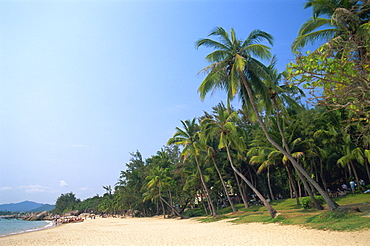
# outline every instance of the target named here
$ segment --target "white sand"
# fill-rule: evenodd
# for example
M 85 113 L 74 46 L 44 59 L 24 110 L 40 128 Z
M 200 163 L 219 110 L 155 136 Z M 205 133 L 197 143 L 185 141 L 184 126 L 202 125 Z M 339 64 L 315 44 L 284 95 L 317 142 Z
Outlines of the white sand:
M 0 238 L 0 245 L 25 245 L 29 246 L 52 245 L 138 245 L 295 245 L 318 245 L 322 246 L 327 245 L 339 246 L 370 245 L 370 230 L 355 232 L 343 232 L 323 231 L 307 229 L 296 226 L 285 226 L 274 224 L 262 224 L 256 223 L 237 225 L 226 221 L 222 221 L 210 223 L 201 223 L 191 219 L 184 220 L 168 219 L 164 219 L 160 217 L 154 218 L 132 218 L 128 219 L 110 218 L 98 218 L 94 220 L 88 219 L 81 223 L 68 224 L 49 229 L 6 237 Z

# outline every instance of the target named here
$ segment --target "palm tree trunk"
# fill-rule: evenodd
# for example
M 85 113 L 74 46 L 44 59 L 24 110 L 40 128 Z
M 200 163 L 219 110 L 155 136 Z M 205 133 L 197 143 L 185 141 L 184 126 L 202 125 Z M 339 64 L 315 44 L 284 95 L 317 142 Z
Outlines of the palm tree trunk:
M 244 180 L 253 191 L 263 203 L 268 210 L 272 218 L 276 218 L 278 214 L 277 213 L 276 211 L 267 201 L 260 193 L 252 184 L 248 179 L 246 179 L 244 175 L 237 170 L 233 164 L 228 146 L 226 145 L 227 154 L 228 154 L 229 161 L 233 170 Z
M 370 173 L 369 164 L 367 160 L 365 160 L 365 163 L 364 163 L 368 178 L 368 184 L 370 181 Z
M 312 191 L 306 181 L 301 172 L 293 165 L 294 168 L 302 182 L 311 199 L 314 203 L 316 207 L 318 210 L 322 210 L 323 208 L 321 205 L 314 196 L 313 192 Z M 279 111 L 278 106 L 275 99 L 273 99 L 273 102 L 275 107 L 277 119 L 277 123 L 280 135 L 281 135 L 283 144 L 288 154 L 291 155 L 291 152 L 289 146 L 286 141 L 285 135 L 282 129 L 280 122 L 280 115 Z M 296 195 L 297 205 L 301 204 L 300 203 L 297 194 Z
M 307 182 L 303 176 L 300 172 L 297 172 L 297 173 L 303 184 L 305 189 L 308 193 L 310 197 L 312 202 L 314 202 L 315 206 L 318 210 L 322 210 L 324 209 L 323 207 L 317 200 L 314 196 L 314 195 L 310 187 Z
M 163 197 L 159 197 L 161 198 L 161 202 L 162 201 L 168 206 L 171 208 L 173 213 L 182 218 L 184 218 L 180 213 L 176 211 L 177 210 L 172 207 L 174 206 L 171 206 Z
M 289 164 L 284 164 L 285 167 L 287 171 L 289 180 L 290 180 L 291 187 L 293 190 L 294 195 L 295 193 L 296 205 L 298 206 L 300 205 L 300 201 L 299 201 L 297 188 L 295 184 L 295 178 L 294 180 L 292 172 L 289 166 L 287 165 Z M 297 184 L 299 185 L 298 181 Z M 292 196 L 291 196 L 292 198 L 294 197 Z
M 308 173 L 304 170 L 302 166 L 298 164 L 294 158 L 289 154 L 278 144 L 273 140 L 267 130 L 266 126 L 263 122 L 261 117 L 254 102 L 252 92 L 247 82 L 243 72 L 239 70 L 239 74 L 243 82 L 245 88 L 247 92 L 249 99 L 249 100 L 256 115 L 258 121 L 266 137 L 270 143 L 289 159 L 293 165 L 293 166 L 297 168 L 315 188 L 320 194 L 326 202 L 328 205 L 330 210 L 334 210 L 338 208 L 339 206 L 338 204 L 333 201 L 327 193 L 327 192 L 322 189 L 319 184 L 312 179 Z
M 270 174 L 270 169 L 268 165 L 267 170 L 267 172 L 268 186 L 270 194 L 271 200 L 275 200 L 271 185 Z
M 169 198 L 169 203 L 171 204 L 170 207 L 172 211 L 172 215 L 173 213 L 173 209 L 174 211 L 173 207 L 173 203 L 171 190 L 169 189 L 168 188 Z M 167 202 L 164 203 L 169 204 Z
M 205 203 L 203 197 L 202 199 L 202 195 L 201 193 L 201 197 L 200 201 L 204 209 L 207 216 L 209 215 L 208 210 Z M 209 208 L 209 205 L 208 206 Z
M 324 167 L 321 157 L 320 160 L 320 176 L 325 190 L 327 190 L 328 189 L 327 184 L 324 173 Z
M 163 212 L 163 213 L 164 218 L 166 218 L 165 213 L 165 208 L 162 200 L 161 191 L 159 187 L 159 196 L 162 208 Z
M 236 208 L 229 195 L 229 193 L 227 189 L 224 181 L 221 174 L 219 169 L 217 165 L 213 155 L 211 155 L 212 160 L 216 170 L 218 174 L 220 179 L 226 196 L 228 200 L 233 212 L 237 212 L 238 210 Z
M 350 165 L 353 171 L 357 185 L 359 184 L 359 178 L 357 172 L 353 163 L 353 161 L 350 161 Z
M 209 191 L 205 183 L 202 173 L 197 156 L 198 155 L 194 155 L 195 157 L 196 162 L 197 166 L 201 181 L 202 184 L 210 207 L 211 207 L 211 210 L 212 216 L 216 216 L 217 215 L 216 211 L 214 207 L 214 205 L 210 196 Z
M 296 197 L 299 201 L 299 198 L 303 197 L 302 192 L 301 184 L 300 183 L 300 179 L 297 180 L 298 190 L 298 195 L 297 193 Z M 305 192 L 304 197 L 306 194 Z
M 247 188 L 248 188 L 245 182 L 241 182 L 240 185 L 242 193 L 243 196 L 241 197 L 244 197 L 245 202 L 246 200 L 247 207 L 248 209 L 249 205 L 249 196 L 247 195 L 248 193 Z M 238 179 L 239 181 L 239 178 Z
M 236 180 L 240 195 L 242 199 L 243 203 L 246 209 L 247 208 L 249 207 L 247 199 L 245 196 L 245 194 L 242 189 L 241 185 L 237 176 L 236 172 L 234 171 L 235 178 Z

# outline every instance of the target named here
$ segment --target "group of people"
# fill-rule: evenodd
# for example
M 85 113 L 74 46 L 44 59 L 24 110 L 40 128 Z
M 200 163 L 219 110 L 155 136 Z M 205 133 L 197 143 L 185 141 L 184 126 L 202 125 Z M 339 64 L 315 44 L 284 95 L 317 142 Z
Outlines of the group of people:
M 365 191 L 365 181 L 362 179 L 360 179 L 359 182 L 359 184 L 358 184 L 354 181 L 356 180 L 351 180 L 350 182 L 350 186 L 352 193 L 354 193 L 357 187 L 359 185 L 359 188 L 364 191 Z
M 346 195 L 348 191 L 350 191 L 355 194 L 355 189 L 356 191 L 357 187 L 365 193 L 370 193 L 370 189 L 366 190 L 365 187 L 365 181 L 362 179 L 360 179 L 358 183 L 360 184 L 357 184 L 355 180 L 351 180 L 349 184 L 349 186 L 345 183 L 344 182 L 341 186 L 341 190 L 340 188 L 338 188 L 334 191 L 328 189 L 328 193 L 333 197 L 337 197 L 344 196 Z

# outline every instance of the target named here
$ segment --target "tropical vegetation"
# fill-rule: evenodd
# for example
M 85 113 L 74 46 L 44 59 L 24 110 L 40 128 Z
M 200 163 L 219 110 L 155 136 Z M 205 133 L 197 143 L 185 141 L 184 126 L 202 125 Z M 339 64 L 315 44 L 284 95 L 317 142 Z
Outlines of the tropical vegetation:
M 64 194 L 58 200 L 56 210 L 77 209 L 83 211 L 125 215 L 129 213 L 135 216 L 194 216 L 202 214 L 216 217 L 224 212 L 251 211 L 262 205 L 272 219 L 277 217 L 281 200 L 294 201 L 294 206 L 320 210 L 326 207 L 334 213 L 343 206 L 337 196 L 344 196 L 342 185 L 354 180 L 357 185 L 355 193 L 360 193 L 370 188 L 362 183 L 370 184 L 370 64 L 369 27 L 370 1 L 336 0 L 308 0 L 305 7 L 313 10 L 312 18 L 302 25 L 291 47 L 296 53 L 296 61 L 287 65 L 287 69 L 279 73 L 275 67 L 276 59 L 271 53 L 273 35 L 257 29 L 250 32 L 246 39 L 240 39 L 233 28 L 229 32 L 218 26 L 207 37 L 196 41 L 196 48 L 207 48 L 212 50 L 205 58 L 209 65 L 201 70 L 205 77 L 197 90 L 202 101 L 209 92 L 219 89 L 226 93 L 225 102 L 220 102 L 209 112 L 180 121 L 181 126 L 175 127 L 175 133 L 157 153 L 145 159 L 138 150 L 131 153 L 131 157 L 114 187 L 102 186 L 107 192 L 101 197 L 97 196 L 73 203 L 62 203 L 63 199 L 74 194 Z M 319 42 L 323 42 L 315 51 L 302 53 L 305 45 Z M 303 100 L 307 91 L 312 93 L 312 105 L 305 105 Z

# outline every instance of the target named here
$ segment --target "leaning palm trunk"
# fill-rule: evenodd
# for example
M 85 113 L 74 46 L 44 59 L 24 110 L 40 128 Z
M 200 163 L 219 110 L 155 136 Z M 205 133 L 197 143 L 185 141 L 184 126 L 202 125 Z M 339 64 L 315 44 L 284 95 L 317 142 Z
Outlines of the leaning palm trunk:
M 323 210 L 323 209 L 322 205 L 318 202 L 313 193 L 302 174 L 297 168 L 293 165 L 294 168 L 302 182 L 312 201 L 313 201 L 315 205 L 318 210 Z M 285 149 L 290 156 L 291 154 L 289 146 L 286 141 L 284 132 L 283 131 L 280 124 L 280 115 L 277 104 L 275 99 L 273 99 L 273 103 L 275 107 L 277 119 L 277 124 L 283 143 L 283 144 L 285 147 Z M 299 205 L 299 200 L 296 193 L 297 205 Z
M 258 197 L 263 203 L 264 205 L 268 210 L 272 218 L 276 218 L 278 214 L 277 213 L 276 211 L 267 201 L 261 194 L 253 185 L 243 174 L 239 172 L 233 164 L 229 149 L 229 148 L 226 144 L 226 148 L 228 156 L 229 161 L 231 166 L 235 173 L 236 173 L 242 178 Z
M 162 201 L 161 190 L 159 187 L 159 194 L 160 202 L 162 207 L 163 213 L 164 218 L 166 218 L 165 208 L 163 202 Z
M 312 202 L 314 202 L 315 206 L 318 210 L 322 210 L 324 209 L 322 205 L 318 202 L 313 193 L 310 187 L 305 179 L 301 173 L 296 169 L 296 171 L 298 175 L 302 182 L 305 189 L 309 195 L 311 199 Z
M 234 170 L 234 173 L 237 184 L 240 195 L 244 204 L 244 207 L 246 208 L 250 207 L 249 206 L 247 199 L 245 195 L 245 191 L 244 193 L 243 190 L 239 181 L 238 176 Z
M 163 197 L 159 197 L 161 198 L 161 202 L 162 200 L 166 205 L 170 207 L 174 215 L 175 213 L 178 217 L 183 218 L 185 218 L 175 209 L 174 208 L 174 207 L 169 204 Z
M 237 212 L 238 210 L 236 208 L 229 195 L 229 193 L 226 186 L 221 174 L 213 156 L 212 154 L 211 157 L 216 170 L 218 174 L 220 179 L 226 196 L 228 200 L 233 212 Z
M 205 183 L 200 166 L 198 160 L 197 156 L 195 154 L 195 158 L 196 162 L 200 177 L 202 185 L 203 185 L 204 190 L 206 194 L 207 200 L 210 207 L 212 216 L 216 216 L 217 215 L 216 211 L 214 207 L 214 205 L 210 196 L 209 191 Z
M 268 132 L 267 128 L 262 119 L 253 100 L 253 97 L 251 89 L 248 84 L 245 77 L 243 72 L 239 70 L 238 72 L 246 90 L 249 98 L 249 100 L 256 115 L 258 123 L 259 123 L 268 141 L 283 154 L 290 160 L 292 164 L 298 171 L 302 173 L 307 180 L 311 183 L 320 194 L 321 195 L 328 205 L 330 210 L 334 210 L 338 208 L 339 206 L 338 204 L 333 201 L 327 193 L 322 189 L 318 183 L 311 178 L 309 174 L 305 171 L 303 167 L 297 163 L 297 161 L 278 144 L 273 140 Z
M 284 164 L 285 168 L 286 168 L 287 172 L 291 187 L 291 191 L 292 189 L 294 193 L 296 197 L 295 196 L 296 200 L 296 205 L 300 206 L 300 201 L 299 201 L 297 188 L 294 181 L 295 181 L 292 174 L 290 167 L 289 168 L 288 164 Z M 293 197 L 291 193 L 291 198 L 293 198 Z M 292 193 L 292 191 L 290 192 Z

